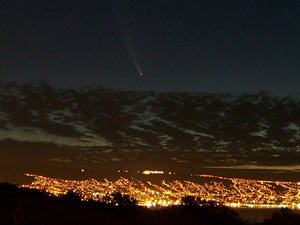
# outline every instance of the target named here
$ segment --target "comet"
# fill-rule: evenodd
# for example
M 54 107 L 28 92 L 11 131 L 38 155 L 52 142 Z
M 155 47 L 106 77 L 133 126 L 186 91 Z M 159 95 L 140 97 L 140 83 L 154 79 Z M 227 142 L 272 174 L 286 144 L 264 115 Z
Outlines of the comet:
M 137 62 L 138 61 L 134 61 L 134 64 L 140 76 L 143 76 L 143 73 L 140 67 Z
M 143 76 L 143 73 L 136 56 L 135 43 L 133 40 L 132 35 L 133 31 L 131 30 L 133 22 L 129 15 L 125 13 L 124 15 L 124 10 L 123 10 L 126 5 L 124 2 L 118 2 L 121 4 L 117 4 L 113 6 L 114 10 L 117 22 L 118 22 L 118 27 L 120 31 L 122 38 L 127 49 L 129 55 L 135 67 L 135 68 L 140 76 Z
M 136 69 L 140 76 L 143 76 L 143 72 L 142 72 L 141 68 L 138 63 L 134 49 L 133 48 L 131 43 L 130 45 L 130 41 L 127 41 L 126 46 L 131 59 L 132 59 L 134 65 Z

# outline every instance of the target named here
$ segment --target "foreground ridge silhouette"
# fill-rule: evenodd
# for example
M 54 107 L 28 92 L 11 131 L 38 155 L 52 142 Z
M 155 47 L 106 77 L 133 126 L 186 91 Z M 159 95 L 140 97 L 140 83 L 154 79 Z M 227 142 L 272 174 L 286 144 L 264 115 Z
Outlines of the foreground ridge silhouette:
M 119 193 L 114 193 L 113 198 L 104 203 L 93 201 L 80 201 L 80 198 L 74 193 L 69 193 L 61 197 L 54 197 L 40 191 L 23 188 L 19 188 L 15 185 L 3 183 L 0 186 L 0 225 L 6 225 L 37 224 L 41 225 L 45 224 L 85 224 L 90 225 L 97 224 L 134 224 L 139 225 L 143 224 L 148 225 L 161 224 L 180 225 L 189 224 L 212 225 L 245 225 L 250 223 L 241 219 L 235 211 L 223 206 L 209 205 L 201 206 L 192 204 L 190 205 L 183 205 L 162 208 L 150 209 L 145 207 L 137 206 L 135 200 Z M 300 224 L 300 215 L 293 213 L 286 209 L 274 214 L 272 218 L 260 224 L 265 225 L 282 224 L 293 225 Z M 189 199 L 188 196 L 185 201 Z

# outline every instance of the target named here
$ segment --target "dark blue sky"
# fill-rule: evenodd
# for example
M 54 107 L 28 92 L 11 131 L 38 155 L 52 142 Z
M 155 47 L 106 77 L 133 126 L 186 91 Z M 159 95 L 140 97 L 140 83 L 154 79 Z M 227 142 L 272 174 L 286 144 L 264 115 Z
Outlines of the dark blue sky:
M 254 0 L 244 1 L 236 0 L 204 1 L 200 0 L 156 1 L 121 0 L 117 1 L 58 1 L 54 0 L 26 1 L 8 0 L 0 2 L 0 76 L 2 81 L 26 81 L 45 80 L 60 86 L 84 85 L 88 84 L 127 89 L 141 89 L 165 91 L 179 91 L 220 92 L 224 91 L 247 92 L 266 90 L 284 94 L 300 92 L 300 2 L 296 0 Z M 144 75 L 141 77 L 137 71 L 133 62 L 134 56 Z

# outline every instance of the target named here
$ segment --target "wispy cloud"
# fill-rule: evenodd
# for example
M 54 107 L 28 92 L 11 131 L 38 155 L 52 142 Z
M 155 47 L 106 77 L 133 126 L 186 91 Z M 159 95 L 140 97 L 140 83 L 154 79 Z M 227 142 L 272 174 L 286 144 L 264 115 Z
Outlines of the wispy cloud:
M 111 153 L 113 151 L 110 149 L 109 150 L 105 150 L 101 152 L 103 153 Z
M 110 159 L 112 160 L 110 161 L 117 161 L 115 162 L 119 161 L 123 161 L 121 160 L 123 159 L 114 157 Z
M 72 163 L 73 161 L 69 159 L 56 158 L 53 158 L 49 160 L 53 162 L 68 163 Z
M 277 166 L 273 166 L 261 165 L 243 164 L 245 165 L 229 166 L 209 166 L 204 168 L 208 168 L 225 169 L 244 169 L 255 170 L 259 169 L 260 170 L 275 170 L 292 171 L 300 171 L 300 165 L 295 165 Z

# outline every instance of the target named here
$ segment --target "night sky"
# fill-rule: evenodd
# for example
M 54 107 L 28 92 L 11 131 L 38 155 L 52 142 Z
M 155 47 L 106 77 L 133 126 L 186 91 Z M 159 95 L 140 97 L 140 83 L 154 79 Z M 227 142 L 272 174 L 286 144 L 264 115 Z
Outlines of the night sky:
M 16 81 L 27 82 L 43 80 L 59 86 L 96 85 L 114 88 L 165 91 L 222 92 L 253 92 L 268 90 L 278 94 L 299 93 L 300 75 L 300 2 L 296 0 L 278 1 L 258 0 L 240 1 L 236 0 L 216 1 L 189 0 L 185 1 L 139 1 L 135 0 L 105 1 L 57 1 L 53 0 L 27 1 L 10 0 L 0 2 L 0 71 L 1 81 Z M 137 67 L 142 71 L 143 77 L 139 73 Z
M 300 99 L 300 0 L 236 0 L 204 1 L 200 0 L 170 1 L 117 0 L 107 1 L 6 0 L 0 3 L 0 169 L 0 181 L 22 183 L 26 172 L 49 176 L 79 179 L 116 175 L 116 171 L 126 168 L 133 172 L 154 169 L 181 172 L 188 175 L 192 172 L 267 179 L 299 180 L 300 174 Z M 81 168 L 87 170 L 83 175 Z

